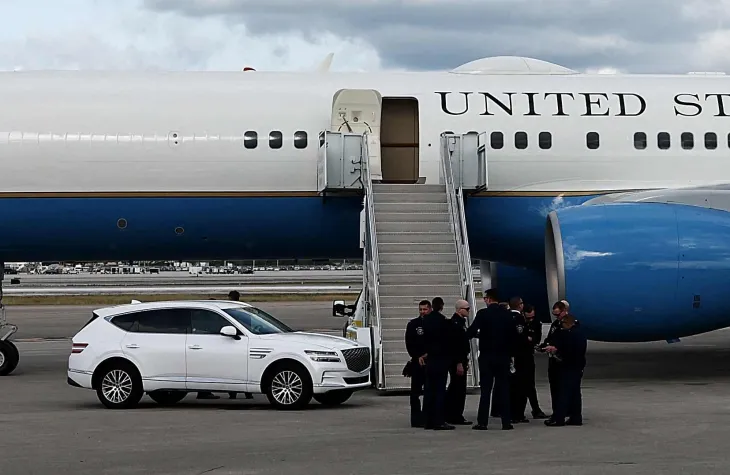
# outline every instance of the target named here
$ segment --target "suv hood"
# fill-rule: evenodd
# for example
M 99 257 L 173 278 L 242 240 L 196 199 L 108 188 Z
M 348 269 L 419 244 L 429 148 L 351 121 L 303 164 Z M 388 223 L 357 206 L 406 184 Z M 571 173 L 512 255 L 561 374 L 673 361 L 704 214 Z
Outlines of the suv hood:
M 304 345 L 316 346 L 331 349 L 341 350 L 363 346 L 356 342 L 343 337 L 305 332 L 295 332 L 291 333 L 285 333 L 262 335 L 260 339 L 268 340 L 292 341 Z

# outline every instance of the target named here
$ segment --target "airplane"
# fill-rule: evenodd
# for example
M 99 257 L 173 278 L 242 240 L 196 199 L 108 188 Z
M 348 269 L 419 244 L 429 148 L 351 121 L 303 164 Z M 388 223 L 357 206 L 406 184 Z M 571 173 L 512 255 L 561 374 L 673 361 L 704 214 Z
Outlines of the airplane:
M 0 262 L 322 258 L 353 259 L 361 257 L 360 234 L 361 193 L 322 196 L 317 189 L 317 166 L 323 130 L 331 130 L 337 117 L 334 99 L 342 90 L 376 91 L 382 100 L 372 121 L 363 125 L 380 134 L 383 183 L 438 183 L 441 133 L 486 132 L 488 188 L 465 198 L 471 256 L 482 263 L 483 278 L 506 296 L 519 295 L 546 314 L 554 301 L 567 297 L 591 340 L 622 342 L 666 341 L 730 326 L 725 297 L 730 277 L 730 80 L 722 74 L 629 75 L 590 75 L 532 58 L 495 57 L 475 60 L 449 71 L 347 73 L 329 72 L 329 65 L 312 72 L 166 72 L 26 71 L 0 73 L 0 174 Z

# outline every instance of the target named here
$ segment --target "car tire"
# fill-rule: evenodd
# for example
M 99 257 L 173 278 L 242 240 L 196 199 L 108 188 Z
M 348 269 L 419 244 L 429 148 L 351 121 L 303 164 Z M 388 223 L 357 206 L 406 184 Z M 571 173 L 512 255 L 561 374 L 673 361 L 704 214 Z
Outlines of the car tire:
M 6 376 L 13 372 L 19 363 L 19 352 L 16 346 L 11 342 L 6 340 L 4 341 L 0 341 L 0 376 Z
M 335 390 L 329 391 L 325 393 L 320 394 L 316 394 L 313 396 L 316 401 L 323 405 L 328 406 L 337 406 L 342 404 L 346 402 L 353 395 L 353 391 L 348 389 L 343 390 Z
M 311 400 L 313 395 L 313 387 L 311 378 L 307 370 L 301 366 L 289 363 L 285 363 L 278 366 L 272 371 L 267 379 L 266 390 L 266 394 L 269 401 L 274 407 L 280 410 L 296 410 L 301 409 L 307 406 Z
M 110 409 L 129 409 L 135 407 L 139 402 L 144 394 L 141 377 L 135 366 L 130 363 L 119 362 L 115 362 L 103 368 L 99 375 L 97 391 L 97 396 L 104 406 Z
M 176 404 L 181 401 L 186 397 L 188 393 L 184 391 L 171 391 L 160 390 L 156 391 L 153 391 L 148 394 L 155 402 L 163 406 L 171 406 Z

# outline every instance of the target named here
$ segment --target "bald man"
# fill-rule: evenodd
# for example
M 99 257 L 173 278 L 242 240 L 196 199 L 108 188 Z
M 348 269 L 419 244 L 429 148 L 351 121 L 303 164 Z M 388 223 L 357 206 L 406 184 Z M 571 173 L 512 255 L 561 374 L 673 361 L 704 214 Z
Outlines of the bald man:
M 466 375 L 469 363 L 470 343 L 466 336 L 467 320 L 470 310 L 470 304 L 465 300 L 457 300 L 455 304 L 455 312 L 449 321 L 451 333 L 452 346 L 455 358 L 449 369 L 450 380 L 446 395 L 446 422 L 455 425 L 468 425 L 472 423 L 466 420 L 463 415 L 465 404 L 467 382 Z

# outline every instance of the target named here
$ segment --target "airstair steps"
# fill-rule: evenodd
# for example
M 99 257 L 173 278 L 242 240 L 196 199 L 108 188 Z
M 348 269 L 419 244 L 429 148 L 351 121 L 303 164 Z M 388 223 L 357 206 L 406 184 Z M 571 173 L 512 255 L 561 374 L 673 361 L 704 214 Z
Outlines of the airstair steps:
M 454 257 L 453 253 L 426 253 L 422 252 L 416 253 L 400 252 L 402 253 L 379 253 L 380 260 L 381 264 L 403 264 L 414 263 L 428 264 L 433 266 L 454 263 Z
M 399 244 L 406 243 L 410 244 L 415 243 L 423 244 L 430 243 L 453 243 L 454 241 L 452 233 L 439 232 L 382 232 L 378 228 L 378 244 Z
M 392 233 L 445 233 L 450 232 L 451 226 L 448 220 L 443 222 L 387 222 L 377 221 L 376 224 L 377 233 L 385 232 Z
M 374 201 L 375 205 L 390 203 L 420 203 L 418 204 L 424 203 L 447 204 L 447 198 L 445 194 L 437 193 L 428 193 L 416 192 L 410 194 L 406 193 L 379 192 Z
M 449 223 L 449 217 L 446 213 L 436 212 L 380 212 L 376 211 L 376 223 L 408 223 L 412 222 L 421 223 Z
M 409 298 L 414 297 L 425 296 L 430 299 L 437 296 L 448 295 L 458 295 L 461 290 L 458 279 L 453 280 L 449 278 L 440 285 L 432 284 L 421 284 L 415 283 L 395 285 L 380 285 L 380 297 L 386 297 L 397 296 Z
M 419 274 L 451 274 L 458 273 L 459 269 L 457 264 L 445 263 L 439 263 L 437 266 L 432 263 L 381 263 L 380 266 L 381 276 L 392 274 L 400 274 L 404 273 Z
M 454 253 L 456 252 L 456 246 L 454 242 L 448 243 L 421 243 L 412 242 L 408 243 L 378 243 L 379 253 L 384 254 L 399 254 L 411 252 L 416 252 L 420 254 L 433 253 L 437 254 Z
M 458 272 L 437 274 L 427 273 L 418 276 L 408 273 L 381 273 L 380 286 L 397 285 L 405 285 L 412 284 L 427 285 L 425 284 L 437 285 L 442 283 L 446 279 L 452 282 L 458 282 L 460 278 Z
M 401 212 L 420 213 L 440 213 L 446 215 L 448 219 L 448 203 L 442 203 L 416 202 L 412 203 L 396 201 L 398 202 L 375 203 L 375 208 L 376 218 L 384 213 L 397 213 Z
M 416 193 L 429 194 L 442 194 L 446 198 L 445 194 L 446 192 L 446 185 L 436 184 L 373 184 L 373 191 L 376 196 L 385 193 L 410 194 Z M 375 201 L 377 204 L 377 196 Z

